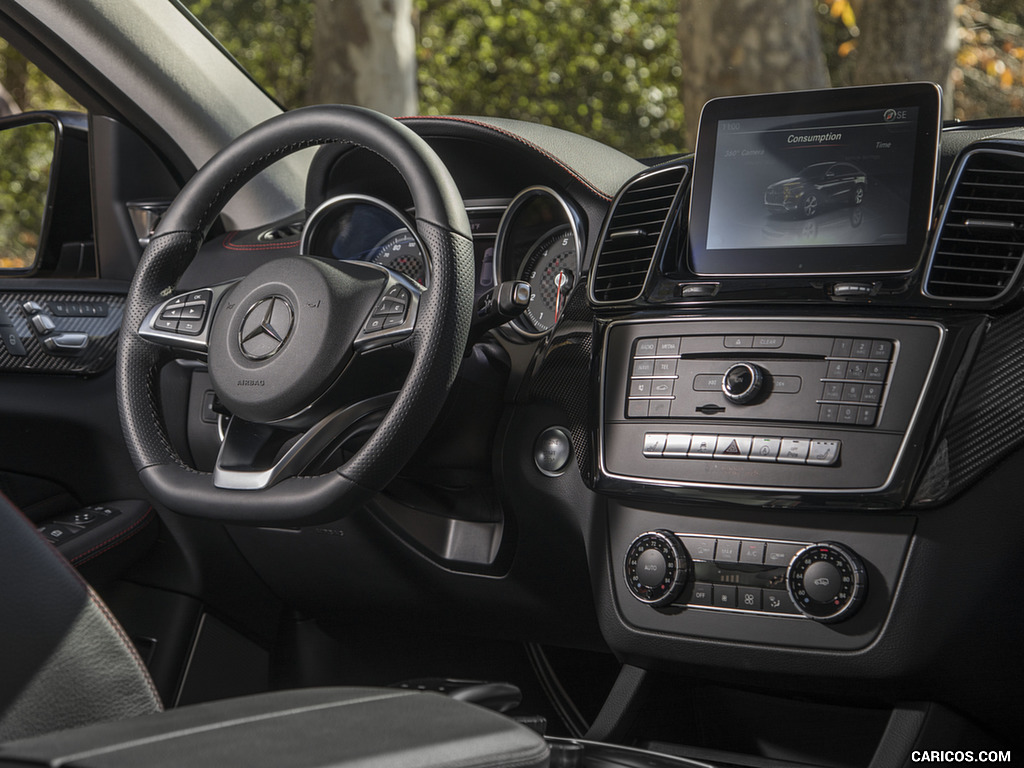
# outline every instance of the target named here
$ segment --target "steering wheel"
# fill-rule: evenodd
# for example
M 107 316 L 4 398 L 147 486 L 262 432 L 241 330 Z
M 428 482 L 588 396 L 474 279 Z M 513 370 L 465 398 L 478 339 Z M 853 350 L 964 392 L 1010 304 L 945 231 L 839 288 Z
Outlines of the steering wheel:
M 127 445 L 144 487 L 159 503 L 185 514 L 246 524 L 309 524 L 338 518 L 384 487 L 413 454 L 439 413 L 463 357 L 472 311 L 474 263 L 468 218 L 455 182 L 439 158 L 421 138 L 397 121 L 364 108 L 335 105 L 304 108 L 276 116 L 240 136 L 201 168 L 176 197 L 144 251 L 127 296 L 116 369 L 118 408 Z M 263 264 L 239 281 L 179 293 L 175 287 L 226 201 L 251 178 L 279 158 L 301 149 L 329 143 L 348 143 L 368 149 L 391 163 L 407 182 L 415 209 L 414 232 L 433 268 L 427 290 L 384 267 L 360 262 L 333 262 L 308 256 L 285 257 Z M 199 471 L 184 462 L 173 447 L 162 419 L 158 386 L 160 366 L 176 356 L 206 358 L 217 397 L 232 414 L 213 473 Z M 384 345 L 410 354 L 410 369 L 399 391 L 346 405 L 337 382 L 357 371 L 361 358 Z M 347 434 L 362 430 L 370 436 L 338 469 L 319 474 L 303 474 L 311 461 Z

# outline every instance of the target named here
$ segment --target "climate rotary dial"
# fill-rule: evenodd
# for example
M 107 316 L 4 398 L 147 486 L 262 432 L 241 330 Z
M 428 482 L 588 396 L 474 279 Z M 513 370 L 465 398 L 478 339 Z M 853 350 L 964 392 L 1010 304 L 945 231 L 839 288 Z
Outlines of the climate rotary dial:
M 667 531 L 652 531 L 640 535 L 631 544 L 627 551 L 625 562 L 625 576 L 627 585 L 634 597 L 655 607 L 666 606 L 676 598 L 688 581 L 692 567 L 689 555 L 673 534 Z
M 867 576 L 862 562 L 858 556 L 850 550 L 832 542 L 811 544 L 799 552 L 790 563 L 787 573 L 787 585 L 790 596 L 798 609 L 806 616 L 819 622 L 830 623 L 846 619 L 858 609 L 867 589 Z

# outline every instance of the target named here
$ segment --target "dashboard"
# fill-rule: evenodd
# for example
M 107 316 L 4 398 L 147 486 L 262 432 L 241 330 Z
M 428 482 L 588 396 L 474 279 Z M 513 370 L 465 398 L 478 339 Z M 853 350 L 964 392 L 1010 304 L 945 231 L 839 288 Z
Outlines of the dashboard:
M 987 591 L 1022 562 L 1011 542 L 1022 533 L 1004 495 L 1024 433 L 1019 402 L 1003 385 L 1023 363 L 1008 340 L 1020 323 L 1021 199 L 1016 187 L 1024 176 L 1024 135 L 1016 124 L 938 127 L 939 105 L 933 86 L 807 95 L 773 117 L 771 97 L 715 104 L 702 121 L 697 154 L 638 168 L 609 195 L 595 194 L 554 162 L 520 189 L 509 189 L 495 247 L 496 280 L 530 277 L 534 300 L 547 288 L 544 312 L 497 331 L 492 340 L 510 351 L 512 386 L 501 395 L 510 414 L 495 432 L 501 508 L 520 527 L 515 559 L 471 564 L 446 561 L 444 567 L 499 574 L 532 590 L 556 582 L 555 608 L 588 625 L 578 606 L 594 601 L 601 639 L 622 659 L 742 685 L 753 670 L 762 684 L 792 687 L 812 696 L 826 678 L 832 691 L 855 699 L 867 679 L 907 697 L 954 702 L 980 718 L 1010 723 L 1002 705 L 978 692 L 977 683 L 1008 671 L 980 659 L 974 648 L 1011 648 L 1021 615 L 979 625 Z M 798 141 L 755 172 L 749 159 L 735 183 L 708 155 L 707 136 L 752 119 L 763 136 L 816 136 L 846 132 L 835 125 L 870 122 L 865 134 L 840 149 Z M 815 164 L 820 177 L 848 175 L 846 189 L 812 211 L 770 207 L 779 182 L 806 198 Z M 565 307 L 549 243 L 564 245 L 572 232 L 579 266 L 567 267 Z M 973 574 L 974 587 L 934 590 L 952 567 Z M 902 141 L 906 163 L 889 163 L 875 145 Z M 978 659 L 970 676 L 954 671 L 958 653 Z M 544 201 L 543 214 L 525 216 L 522 199 Z M 708 247 L 716 231 L 735 239 L 722 248 Z M 745 209 L 727 184 L 749 187 Z M 538 447 L 546 435 L 559 459 L 552 462 Z M 571 166 L 585 179 L 594 162 Z
M 640 163 L 605 146 L 549 128 L 500 120 L 412 118 L 403 122 L 427 140 L 451 172 L 464 199 L 474 239 L 477 307 L 502 284 L 523 281 L 530 290 L 520 315 L 475 337 L 434 432 L 397 480 L 360 513 L 304 530 L 228 526 L 229 539 L 262 581 L 294 611 L 331 624 L 356 615 L 365 627 L 426 626 L 610 652 L 626 664 L 774 695 L 843 701 L 852 724 L 904 701 L 937 701 L 1006 735 L 1024 715 L 1021 706 L 986 692 L 1024 676 L 1016 653 L 1024 612 L 1005 590 L 1024 566 L 1020 448 L 1024 441 L 1024 306 L 1020 296 L 1024 243 L 1024 127 L 1016 120 L 939 127 L 938 92 L 921 87 L 841 90 L 779 101 L 766 95 L 711 103 L 694 154 Z M 177 286 L 182 292 L 218 284 L 283 255 L 373 262 L 429 290 L 432 273 L 405 184 L 395 171 L 366 150 L 340 144 L 320 149 L 311 167 L 303 210 L 277 223 L 212 236 Z M 4 292 L 0 369 L 94 375 L 113 364 L 110 336 L 124 304 L 116 289 L 98 289 L 86 298 L 104 311 L 63 320 L 52 309 L 82 293 L 55 294 L 33 284 L 32 292 Z M 201 360 L 164 372 L 170 437 L 200 470 L 213 466 L 225 426 Z M 55 315 L 57 330 L 88 336 L 88 351 L 55 350 L 39 314 Z M 380 387 L 401 379 L 402 350 L 374 349 Z
M 598 146 L 581 149 L 540 127 L 422 118 L 406 121 L 438 150 L 462 189 L 474 234 L 478 300 L 500 283 L 521 280 L 530 284 L 529 305 L 515 320 L 492 331 L 468 357 L 436 435 L 394 488 L 370 505 L 378 522 L 421 562 L 472 615 L 512 627 L 487 606 L 508 606 L 557 582 L 569 601 L 528 600 L 541 633 L 564 633 L 568 611 L 576 643 L 588 635 L 625 659 L 684 666 L 699 647 L 702 674 L 730 677 L 737 660 L 766 674 L 898 679 L 922 696 L 965 694 L 953 681 L 936 695 L 932 673 L 922 682 L 919 646 L 944 655 L 965 645 L 929 634 L 942 610 L 966 622 L 975 609 L 969 601 L 907 600 L 907 591 L 938 576 L 963 543 L 948 537 L 966 489 L 982 482 L 1024 439 L 1020 399 L 1004 392 L 990 371 L 1007 354 L 1002 335 L 1018 327 L 1023 211 L 1015 186 L 1024 175 L 1024 135 L 1016 124 L 938 127 L 939 93 L 932 85 L 838 90 L 781 100 L 768 96 L 712 101 L 702 121 L 697 153 L 644 166 Z M 429 271 L 400 179 L 378 160 L 355 148 L 322 149 L 311 171 L 305 228 L 288 246 L 318 257 L 374 260 L 429 286 Z M 332 561 L 303 540 L 249 529 L 232 533 L 247 557 L 281 591 L 313 613 L 335 610 L 342 579 Z M 413 605 L 401 597 L 407 577 L 395 569 L 381 589 L 413 613 L 457 617 L 450 607 Z M 1004 541 L 996 511 L 971 518 Z M 988 643 L 1009 642 L 1011 623 L 993 629 Z M 287 573 L 280 563 L 302 559 L 305 577 Z M 417 493 L 427 486 L 446 490 L 432 502 Z M 231 255 L 214 242 L 208 264 Z M 370 616 L 380 605 L 349 595 Z M 981 559 L 970 568 L 992 587 Z M 490 577 L 499 583 L 453 578 L 453 574 Z M 1015 371 L 1024 360 L 1012 355 L 1004 364 Z M 975 420 L 998 409 L 1006 418 Z M 930 671 L 948 668 L 931 657 Z
M 530 590 L 553 578 L 574 595 L 593 591 L 601 639 L 624 657 L 680 664 L 698 646 L 719 675 L 743 652 L 747 666 L 860 679 L 895 668 L 897 677 L 912 677 L 914 653 L 892 647 L 901 633 L 937 648 L 899 596 L 936 564 L 920 562 L 920 537 L 962 491 L 991 471 L 1024 437 L 1020 418 L 999 419 L 981 436 L 971 414 L 996 408 L 999 386 L 982 372 L 1000 352 L 999 327 L 1016 327 L 1021 250 L 1019 193 L 992 199 L 1024 174 L 1017 126 L 938 128 L 939 94 L 932 85 L 816 93 L 780 100 L 766 96 L 712 102 L 702 121 L 697 154 L 645 167 L 619 160 L 622 182 L 591 182 L 612 151 L 563 163 L 544 131 L 528 140 L 476 122 L 409 120 L 436 147 L 464 189 L 475 238 L 478 300 L 499 283 L 523 279 L 531 288 L 524 314 L 487 336 L 484 355 L 468 356 L 452 413 L 430 449 L 452 441 L 463 451 L 454 463 L 479 471 L 444 498 L 462 512 L 433 508 L 435 520 L 426 524 L 414 514 L 431 504 L 398 491 L 374 502 L 379 521 L 426 561 L 449 572 L 490 575 Z M 429 274 L 400 185 L 377 161 L 356 150 L 330 148 L 315 162 L 300 250 L 317 256 L 374 260 L 429 286 Z M 329 570 L 312 568 L 309 579 L 283 576 L 260 532 L 235 533 L 246 554 L 314 612 L 335 604 L 329 591 L 309 588 Z M 461 510 L 473 481 L 500 513 Z M 448 587 L 469 600 L 495 590 L 461 584 Z M 557 602 L 538 608 L 553 628 L 561 622 Z M 593 625 L 584 599 L 574 604 L 579 626 Z M 582 534 L 586 547 L 571 546 L 553 565 L 546 559 Z M 743 152 L 760 152 L 780 135 L 784 145 L 743 160 Z M 598 522 L 583 535 L 578 519 L 584 512 Z M 811 211 L 798 205 L 811 194 L 821 198 Z M 417 479 L 439 468 L 425 459 Z M 825 200 L 825 184 L 843 187 Z

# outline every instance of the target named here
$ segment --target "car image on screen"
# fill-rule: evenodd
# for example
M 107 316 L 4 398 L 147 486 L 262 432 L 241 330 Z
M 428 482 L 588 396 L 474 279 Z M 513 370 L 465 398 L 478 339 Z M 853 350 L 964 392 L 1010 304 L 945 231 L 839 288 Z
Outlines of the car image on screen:
M 824 206 L 847 205 L 861 205 L 864 201 L 867 182 L 866 174 L 850 163 L 823 162 L 807 166 L 795 176 L 775 182 L 767 187 L 764 200 L 766 207 L 773 212 L 796 214 L 805 218 L 813 218 Z

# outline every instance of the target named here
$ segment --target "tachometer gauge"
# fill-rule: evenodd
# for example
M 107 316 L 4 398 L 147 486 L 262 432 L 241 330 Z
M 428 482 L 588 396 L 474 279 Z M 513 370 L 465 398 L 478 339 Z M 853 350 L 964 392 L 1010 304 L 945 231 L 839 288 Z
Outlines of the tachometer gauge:
M 524 313 L 510 322 L 510 328 L 519 337 L 538 338 L 551 332 L 564 313 L 571 293 L 581 278 L 581 252 L 585 247 L 585 236 L 582 231 L 579 217 L 572 206 L 558 193 L 548 187 L 534 186 L 523 190 L 512 200 L 499 223 L 494 260 L 497 281 L 519 280 L 527 282 L 531 289 L 530 301 Z
M 391 233 L 376 245 L 371 251 L 366 260 L 397 272 L 415 281 L 421 285 L 426 286 L 427 282 L 427 270 L 425 258 L 416 240 L 407 228 L 402 228 Z
M 573 271 L 578 263 L 577 243 L 570 227 L 559 227 L 548 232 L 529 249 L 518 277 L 531 285 L 531 300 L 520 321 L 530 333 L 545 333 L 557 323 L 576 276 Z

